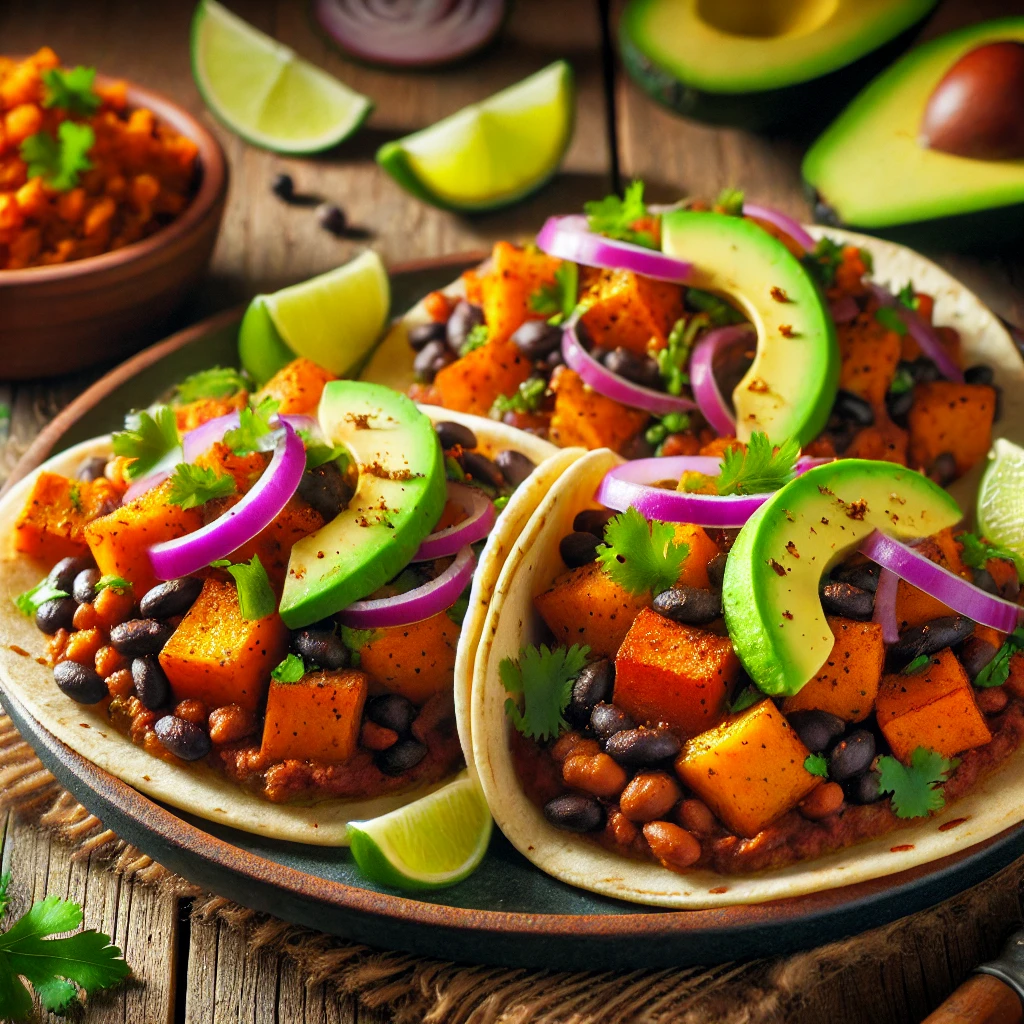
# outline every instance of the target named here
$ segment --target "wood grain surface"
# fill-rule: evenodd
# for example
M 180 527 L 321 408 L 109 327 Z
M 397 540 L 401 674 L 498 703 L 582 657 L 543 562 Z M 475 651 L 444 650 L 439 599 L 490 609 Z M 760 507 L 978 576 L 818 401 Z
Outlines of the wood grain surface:
M 367 128 L 336 150 L 314 159 L 285 158 L 248 146 L 211 120 L 191 80 L 188 51 L 189 2 L 139 4 L 134 0 L 0 2 L 0 49 L 17 54 L 51 44 L 66 63 L 92 65 L 166 93 L 212 125 L 227 151 L 232 177 L 227 212 L 208 281 L 167 325 L 167 332 L 241 300 L 333 267 L 370 244 L 392 262 L 480 247 L 497 238 L 531 234 L 549 213 L 571 210 L 609 190 L 615 173 L 646 178 L 653 199 L 676 199 L 680 193 L 709 196 L 725 185 L 743 186 L 753 198 L 805 217 L 810 213 L 797 170 L 803 145 L 798 133 L 770 138 L 684 122 L 652 104 L 618 70 L 608 85 L 615 102 L 609 111 L 601 53 L 601 5 L 593 0 L 518 0 L 499 43 L 464 66 L 424 74 L 383 72 L 347 62 L 314 31 L 302 0 L 227 0 L 233 10 L 374 99 L 376 108 Z M 83 903 L 87 924 L 114 934 L 135 971 L 135 980 L 121 991 L 91 1002 L 83 1022 L 223 1024 L 354 1024 L 355 1020 L 383 1024 L 387 1019 L 328 996 L 274 956 L 248 956 L 242 940 L 224 924 L 191 923 L 174 897 L 117 877 L 90 861 L 72 861 L 65 848 L 10 820 L 2 822 L 2 868 L 14 870 L 15 912 L 45 894 L 61 894 Z M 576 134 L 561 174 L 541 194 L 509 210 L 470 218 L 439 212 L 406 195 L 374 165 L 373 156 L 380 143 L 422 127 L 562 56 L 575 67 L 579 94 Z M 920 1021 L 949 994 L 977 962 L 995 953 L 1003 937 L 981 927 L 922 941 L 916 960 L 875 962 L 849 971 L 811 994 L 798 1024 Z M 0 385 L 0 463 L 0 480 L 43 425 L 105 368 L 43 384 Z M 932 253 L 1006 318 L 1024 323 L 1024 263 Z M 281 170 L 292 174 L 299 191 L 319 195 L 342 206 L 355 230 L 340 240 L 317 228 L 312 207 L 288 207 L 269 192 L 270 181 Z M 927 34 L 999 14 L 1021 12 L 1020 0 L 946 0 Z

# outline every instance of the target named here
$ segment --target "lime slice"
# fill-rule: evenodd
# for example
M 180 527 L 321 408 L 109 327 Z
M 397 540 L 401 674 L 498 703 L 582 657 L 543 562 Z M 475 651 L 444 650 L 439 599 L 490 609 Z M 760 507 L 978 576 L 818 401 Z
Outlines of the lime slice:
M 261 384 L 298 355 L 306 357 L 338 376 L 352 376 L 359 370 L 386 326 L 390 302 L 389 278 L 377 252 L 368 250 L 348 263 L 326 273 L 271 294 L 256 296 L 249 305 L 239 329 L 239 353 L 242 366 Z
M 995 441 L 979 488 L 977 500 L 977 519 L 979 532 L 988 540 L 1014 552 L 1018 569 L 1024 573 L 1024 448 L 1000 437 Z
M 465 211 L 485 210 L 510 203 L 539 188 L 556 172 L 571 139 L 574 119 L 574 93 L 572 68 L 560 60 L 520 82 L 421 131 L 385 145 L 377 152 L 377 160 L 406 190 L 434 205 Z
M 363 123 L 372 108 L 371 101 L 313 65 L 298 58 L 292 50 L 254 28 L 214 0 L 201 0 L 194 13 L 191 34 L 191 53 L 194 78 L 207 106 L 227 127 L 255 145 L 283 153 L 314 153 L 331 147 L 348 137 Z
M 455 884 L 473 872 L 485 855 L 492 829 L 492 819 L 479 786 L 466 772 L 456 780 L 426 796 L 392 812 L 370 820 L 350 823 L 348 833 L 353 855 L 362 873 L 375 882 L 403 890 L 437 889 Z

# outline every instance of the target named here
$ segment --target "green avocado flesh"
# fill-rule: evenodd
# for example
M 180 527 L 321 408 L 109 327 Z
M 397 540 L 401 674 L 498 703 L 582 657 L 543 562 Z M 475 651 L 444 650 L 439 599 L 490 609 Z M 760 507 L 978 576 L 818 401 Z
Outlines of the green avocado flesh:
M 818 466 L 798 477 L 768 498 L 742 529 L 729 555 L 723 585 L 724 617 L 738 656 L 758 688 L 771 696 L 796 694 L 818 671 L 833 648 L 834 639 L 819 599 L 819 581 L 832 567 L 848 557 L 875 528 L 898 540 L 922 539 L 957 523 L 963 514 L 951 496 L 921 474 L 893 463 L 851 459 Z
M 943 77 L 962 56 L 984 44 L 1002 40 L 1024 41 L 1024 17 L 1011 17 L 967 27 L 924 44 L 902 58 L 865 88 L 815 142 L 803 162 L 803 176 L 836 221 L 855 227 L 880 230 L 995 209 L 995 216 L 1005 216 L 1006 208 L 1024 203 L 1024 160 L 977 160 L 926 148 L 918 141 L 921 122 L 928 100 Z
M 691 286 L 724 295 L 739 307 L 757 329 L 757 351 L 753 364 L 733 392 L 738 437 L 746 442 L 754 431 L 764 431 L 776 445 L 795 436 L 803 446 L 824 429 L 837 392 L 840 362 L 834 323 L 821 293 L 803 266 L 780 241 L 749 220 L 715 213 L 676 211 L 662 217 L 662 243 L 665 253 L 694 264 Z
M 331 443 L 347 447 L 359 469 L 358 486 L 349 506 L 321 529 L 297 542 L 292 549 L 280 610 L 283 621 L 292 630 L 313 623 L 373 593 L 402 570 L 441 516 L 447 493 L 442 450 L 430 420 L 406 396 L 380 385 L 353 381 L 333 381 L 326 386 L 319 409 L 320 426 Z

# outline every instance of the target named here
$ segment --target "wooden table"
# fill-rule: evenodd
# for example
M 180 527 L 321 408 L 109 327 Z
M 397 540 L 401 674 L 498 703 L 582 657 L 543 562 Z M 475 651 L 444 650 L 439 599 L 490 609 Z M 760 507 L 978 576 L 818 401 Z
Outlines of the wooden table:
M 799 182 L 800 142 L 683 122 L 650 103 L 620 71 L 602 62 L 602 6 L 590 0 L 518 0 L 499 44 L 464 67 L 426 74 L 390 74 L 346 62 L 315 33 L 300 0 L 229 0 L 232 9 L 375 100 L 376 108 L 367 128 L 336 151 L 313 159 L 286 158 L 258 150 L 217 127 L 230 161 L 232 178 L 228 209 L 207 285 L 169 329 L 246 298 L 336 266 L 370 243 L 390 262 L 475 248 L 498 238 L 529 235 L 549 213 L 577 209 L 584 199 L 608 193 L 618 172 L 647 179 L 655 199 L 714 195 L 723 185 L 743 186 L 752 197 L 806 218 L 810 213 Z M 277 1021 L 286 1024 L 383 1020 L 349 1004 L 338 1004 L 274 957 L 247 957 L 241 938 L 224 926 L 187 923 L 187 908 L 150 888 L 119 878 L 92 862 L 72 862 L 67 848 L 12 820 L 0 823 L 4 868 L 36 897 L 55 893 L 83 903 L 86 923 L 112 934 L 135 970 L 136 983 L 90 1007 L 85 1022 L 224 1024 Z M 561 175 L 537 196 L 510 210 L 470 218 L 439 212 L 404 194 L 372 161 L 377 147 L 564 56 L 574 64 L 578 83 L 577 129 Z M 204 109 L 190 75 L 187 39 L 191 5 L 105 0 L 84 4 L 41 0 L 0 6 L 0 44 L 6 52 L 29 52 L 48 43 L 66 63 L 94 65 L 166 93 L 200 114 Z M 982 956 L 992 952 L 993 937 L 979 934 L 965 949 L 937 936 L 914 964 L 872 964 L 821 990 L 801 1018 L 809 1023 L 839 1016 L 848 1024 L 872 1021 L 919 1021 Z M 6 473 L 40 427 L 96 375 L 16 386 L 0 384 L 0 400 L 11 407 L 9 422 L 0 418 L 0 478 Z M 1024 323 L 1024 263 L 934 254 L 1006 318 Z M 340 204 L 367 240 L 339 240 L 317 228 L 312 211 L 287 206 L 270 193 L 270 181 L 280 170 L 292 174 L 300 190 L 317 192 Z M 931 34 L 997 14 L 1020 13 L 1019 0 L 948 0 L 927 31 Z

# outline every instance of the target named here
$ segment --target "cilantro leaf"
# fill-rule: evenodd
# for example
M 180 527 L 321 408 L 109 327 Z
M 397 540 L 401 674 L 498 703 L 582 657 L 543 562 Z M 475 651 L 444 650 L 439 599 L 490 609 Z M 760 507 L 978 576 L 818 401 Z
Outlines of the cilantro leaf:
M 743 217 L 744 191 L 732 188 L 725 188 L 720 192 L 713 205 L 713 209 L 717 212 L 732 216 Z
M 963 546 L 961 557 L 964 564 L 972 568 L 982 569 L 989 558 L 1005 559 L 1013 562 L 1015 558 L 1014 553 L 1005 547 L 994 544 L 976 534 L 966 532 L 959 534 L 956 538 Z
M 787 483 L 800 452 L 799 442 L 794 438 L 787 439 L 775 452 L 766 434 L 758 431 L 752 434 L 745 451 L 730 449 L 723 453 L 720 475 L 714 479 L 718 495 L 760 494 L 777 490 Z
M 915 381 L 913 376 L 905 366 L 902 365 L 898 367 L 889 387 L 889 393 L 895 395 L 903 394 L 913 389 L 915 385 Z
M 801 263 L 819 285 L 824 289 L 830 288 L 834 285 L 837 270 L 843 259 L 841 246 L 830 238 L 824 236 L 817 242 L 813 251 L 804 255 L 801 259 Z
M 912 310 L 916 310 L 919 305 L 919 301 L 916 295 L 912 280 L 902 287 L 896 296 L 899 303 L 905 307 Z
M 258 556 L 254 554 L 251 561 L 233 564 L 221 559 L 210 564 L 214 567 L 224 569 L 235 579 L 242 618 L 250 621 L 262 619 L 272 614 L 276 609 L 277 603 L 266 572 Z
M 553 282 L 542 284 L 539 290 L 530 295 L 529 304 L 531 311 L 549 316 L 551 323 L 560 323 L 571 316 L 576 306 L 578 289 L 578 265 L 569 261 L 563 261 L 556 270 Z
M 910 766 L 905 766 L 893 757 L 885 755 L 878 759 L 877 766 L 880 775 L 879 792 L 892 794 L 892 807 L 899 818 L 923 817 L 942 808 L 945 802 L 941 786 L 956 763 L 925 747 L 917 747 L 911 755 Z
M 224 436 L 223 443 L 232 449 L 237 456 L 270 449 L 272 445 L 270 438 L 273 429 L 270 423 L 271 418 L 275 415 L 280 404 L 277 400 L 266 397 L 256 406 L 247 406 L 239 412 L 239 427 L 229 431 Z
M 69 489 L 69 501 L 76 512 L 82 512 L 81 491 L 81 486 L 79 482 L 75 481 L 71 485 Z
M 597 559 L 606 574 L 616 583 L 632 594 L 659 593 L 676 585 L 684 562 L 689 553 L 689 545 L 674 541 L 675 529 L 673 524 L 654 520 L 649 523 L 639 511 L 630 506 L 626 511 L 611 519 L 605 529 L 606 543 L 598 547 Z
M 163 458 L 180 449 L 180 442 L 174 412 L 169 406 L 161 405 L 154 408 L 153 412 L 143 411 L 131 414 L 126 420 L 126 430 L 112 434 L 113 454 L 133 459 L 126 465 L 125 474 L 131 481 L 149 473 Z
M 218 475 L 214 469 L 181 462 L 176 468 L 170 479 L 169 503 L 184 509 L 194 508 L 214 499 L 230 496 L 236 492 L 236 483 L 234 477 L 229 474 Z
M 291 683 L 300 681 L 306 673 L 306 667 L 302 657 L 290 652 L 271 672 L 272 679 L 282 682 Z
M 102 98 L 94 91 L 94 82 L 97 69 L 90 67 L 79 66 L 65 71 L 59 68 L 50 68 L 43 71 L 40 76 L 45 88 L 43 103 L 44 108 L 60 107 L 75 115 L 86 116 L 93 114 L 102 104 Z
M 478 324 L 471 328 L 459 350 L 459 357 L 465 356 L 486 344 L 489 338 L 490 331 L 486 324 Z
M 1016 653 L 1024 648 L 1024 627 L 1019 627 L 1009 634 L 991 661 L 983 667 L 973 681 L 973 685 L 980 688 L 989 688 L 1002 685 L 1009 677 L 1011 660 Z
M 93 166 L 87 155 L 95 141 L 95 134 L 89 125 L 66 121 L 59 126 L 56 138 L 47 132 L 41 131 L 23 140 L 20 147 L 20 156 L 28 164 L 27 176 L 31 178 L 42 177 L 46 184 L 59 191 L 66 191 L 76 186 L 81 172 L 88 170 Z
M 763 695 L 753 685 L 748 685 L 741 691 L 730 705 L 729 712 L 735 714 L 752 706 L 760 701 Z
M 306 447 L 306 469 L 310 470 L 331 462 L 342 462 L 338 469 L 344 474 L 352 460 L 347 448 L 342 445 L 334 446 L 313 443 Z
M 888 306 L 881 306 L 874 312 L 875 319 L 889 330 L 901 336 L 905 335 L 909 332 L 907 326 L 896 309 Z
M 805 759 L 804 766 L 805 770 L 814 775 L 824 778 L 828 778 L 828 763 L 827 758 L 820 754 L 812 753 Z
M 685 294 L 685 298 L 687 306 L 707 315 L 710 326 L 724 326 L 742 322 L 745 318 L 737 309 L 728 302 L 713 293 L 694 288 L 687 288 Z
M 69 597 L 68 593 L 52 585 L 48 577 L 44 577 L 37 585 L 18 595 L 13 599 L 16 606 L 21 613 L 28 617 L 33 617 L 41 605 L 51 600 Z
M 901 674 L 908 675 L 913 675 L 918 674 L 928 667 L 931 661 L 931 657 L 926 654 L 921 654 L 913 659 L 901 669 Z
M 635 230 L 632 225 L 650 215 L 643 198 L 644 182 L 634 179 L 625 189 L 623 199 L 611 194 L 600 200 L 585 202 L 584 209 L 590 230 L 595 233 L 651 248 L 657 248 L 656 240 L 651 232 L 644 230 Z
M 507 412 L 526 413 L 532 413 L 538 410 L 547 390 L 547 382 L 541 377 L 531 377 L 519 385 L 516 391 L 511 396 L 499 395 L 495 400 L 490 411 L 491 418 L 499 418 Z
M 131 582 L 120 576 L 107 574 L 100 577 L 93 588 L 96 593 L 108 588 L 119 594 L 123 593 L 132 588 Z
M 464 591 L 448 609 L 446 609 L 446 614 L 451 621 L 461 628 L 469 605 L 469 595 L 468 591 Z
M 455 457 L 450 454 L 446 454 L 445 459 L 446 479 L 453 482 L 465 482 L 466 475 L 461 465 Z
M 345 626 L 341 626 L 341 639 L 350 652 L 352 667 L 360 667 L 360 651 L 373 642 L 379 636 L 379 631 L 375 629 L 355 629 Z
M 573 683 L 586 663 L 589 647 L 574 645 L 568 649 L 558 646 L 553 652 L 546 645 L 522 647 L 518 661 L 506 657 L 499 665 L 499 674 L 506 692 L 523 698 L 523 711 L 511 696 L 505 703 L 505 711 L 518 731 L 529 737 L 540 740 L 554 738 L 569 725 L 562 717 L 571 697 Z
M 232 368 L 217 367 L 200 371 L 185 378 L 176 388 L 175 401 L 182 404 L 186 404 L 205 399 L 218 399 L 229 398 L 246 389 L 247 383 L 239 371 Z

